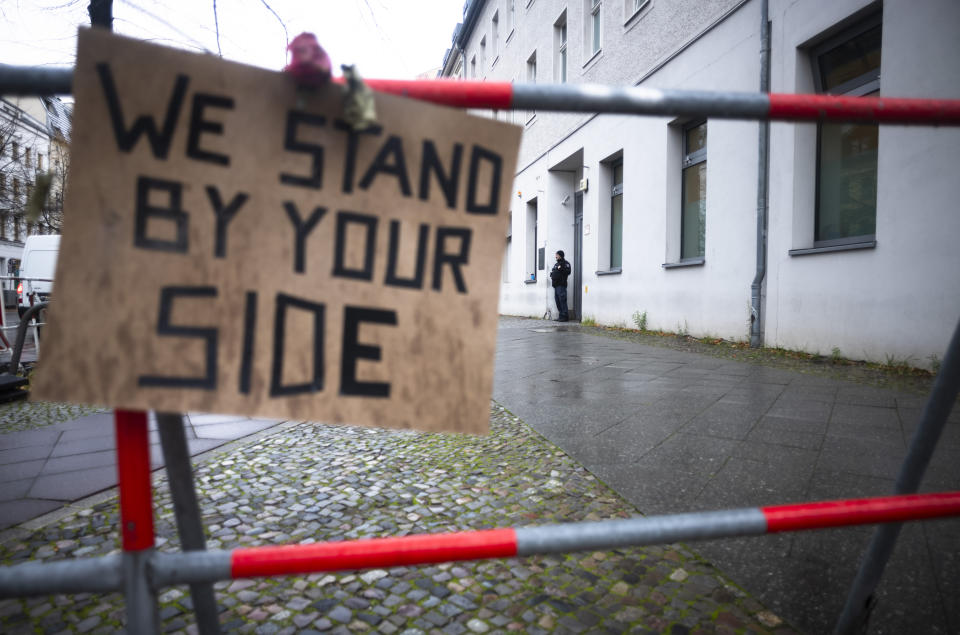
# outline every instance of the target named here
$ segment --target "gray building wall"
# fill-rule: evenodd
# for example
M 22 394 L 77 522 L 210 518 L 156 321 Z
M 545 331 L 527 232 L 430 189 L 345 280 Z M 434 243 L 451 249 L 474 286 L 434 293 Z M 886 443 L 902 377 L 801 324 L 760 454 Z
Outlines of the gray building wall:
M 667 117 L 596 116 L 544 113 L 486 113 L 524 126 L 524 139 L 514 189 L 510 238 L 505 247 L 501 313 L 557 316 L 545 271 L 534 270 L 536 250 L 545 249 L 548 269 L 556 248 L 572 254 L 574 236 L 572 199 L 585 178 L 579 288 L 584 315 L 606 324 L 631 324 L 634 311 L 647 311 L 649 328 L 747 340 L 750 321 L 750 287 L 755 271 L 759 123 L 708 120 L 706 234 L 703 262 L 695 266 L 664 267 L 679 261 L 681 121 Z M 764 344 L 829 354 L 835 346 L 846 357 L 934 366 L 960 316 L 960 252 L 952 244 L 960 233 L 954 170 L 960 162 L 960 129 L 880 126 L 877 168 L 876 245 L 866 249 L 796 255 L 795 250 L 813 247 L 818 130 L 814 124 L 775 123 L 771 124 L 768 253 L 762 304 Z M 568 27 L 568 82 L 756 92 L 759 86 L 760 0 L 717 2 L 648 0 L 635 15 L 626 16 L 624 1 L 603 0 L 602 52 L 592 57 L 585 51 L 591 1 L 515 0 L 516 24 L 512 35 L 503 30 L 507 0 L 481 2 L 473 27 L 459 32 L 468 68 L 486 37 L 486 64 L 478 68 L 477 79 L 526 82 L 527 59 L 536 51 L 538 82 L 555 82 L 555 23 L 565 10 Z M 770 0 L 772 92 L 814 93 L 810 48 L 870 13 L 883 14 L 881 96 L 960 98 L 960 4 L 952 0 L 870 2 L 866 0 Z M 610 272 L 610 159 L 623 160 L 623 256 L 620 271 Z M 500 25 L 499 56 L 492 58 L 492 17 L 497 11 Z
M 471 61 L 476 59 L 478 80 L 527 82 L 527 62 L 533 54 L 537 58 L 537 83 L 556 83 L 558 70 L 558 44 L 555 24 L 565 16 L 567 26 L 567 82 L 618 85 L 636 84 L 670 56 L 696 38 L 705 29 L 745 0 L 646 0 L 637 12 L 632 12 L 634 0 L 603 0 L 601 7 L 602 25 L 601 51 L 595 55 L 590 52 L 590 0 L 514 0 L 515 26 L 511 32 L 505 32 L 509 0 L 475 0 L 472 4 L 480 6 L 478 18 L 463 47 L 462 55 L 467 79 L 474 79 L 470 75 Z M 518 167 L 521 171 L 537 157 L 592 118 L 588 115 L 540 112 L 528 121 L 524 113 L 497 113 L 499 119 L 525 126 Z M 492 55 L 493 39 L 492 21 L 495 14 L 499 17 L 499 56 Z M 486 40 L 485 64 L 481 64 L 481 40 Z

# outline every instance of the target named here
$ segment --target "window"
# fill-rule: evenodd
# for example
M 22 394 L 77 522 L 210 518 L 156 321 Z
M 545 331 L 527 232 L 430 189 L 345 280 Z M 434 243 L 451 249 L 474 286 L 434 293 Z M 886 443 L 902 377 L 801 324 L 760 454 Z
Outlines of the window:
M 531 84 L 535 84 L 537 79 L 537 56 L 535 50 L 528 59 L 526 64 L 527 68 L 527 82 Z M 536 113 L 534 109 L 527 111 L 527 124 L 532 120 Z
M 19 145 L 17 141 L 13 141 L 11 147 L 12 159 L 15 161 L 19 160 Z
M 705 254 L 705 227 L 707 172 L 706 156 L 707 152 L 707 124 L 705 121 L 686 126 L 683 132 L 683 144 L 681 209 L 681 260 L 703 258 Z
M 602 5 L 602 0 L 589 0 L 590 4 L 590 16 L 591 38 L 590 36 L 591 47 L 590 51 L 591 55 L 595 54 L 601 50 L 601 33 L 602 15 L 601 11 Z
M 42 153 L 38 153 L 37 156 L 37 167 L 38 171 L 42 171 L 43 169 L 43 159 L 44 157 Z
M 2 194 L 6 192 L 6 174 L 2 173 L 0 173 L 0 194 Z
M 526 276 L 524 281 L 536 281 L 537 257 L 537 230 L 538 218 L 537 199 L 534 199 L 526 204 L 526 247 L 525 270 Z
M 507 0 L 506 5 L 506 26 L 507 38 L 509 39 L 511 33 L 513 32 L 515 24 L 515 0 Z
M 566 11 L 564 11 L 554 25 L 556 54 L 555 57 L 555 80 L 559 83 L 566 83 L 567 79 L 567 34 Z
M 26 148 L 25 151 L 25 164 L 27 168 L 31 167 L 31 148 Z
M 495 64 L 499 55 L 499 12 L 495 12 L 492 19 L 491 28 L 491 39 L 493 64 Z
M 825 123 L 818 125 L 814 246 L 821 246 L 870 241 L 875 239 L 878 146 L 879 128 L 877 124 L 839 124 Z M 872 19 L 840 34 L 813 50 L 814 81 L 818 92 L 835 95 L 878 96 L 881 64 L 881 30 L 880 15 Z
M 20 180 L 14 176 L 13 181 L 13 200 L 14 204 L 18 204 L 20 201 L 19 196 L 20 198 Z
M 476 56 L 472 56 L 470 64 L 470 73 L 471 79 L 476 79 L 477 75 L 477 71 Z
M 486 37 L 484 36 L 480 42 L 480 72 L 484 73 L 486 69 Z
M 624 7 L 625 19 L 628 20 L 636 14 L 649 3 L 650 0 L 624 0 Z
M 19 216 L 15 215 L 13 221 L 14 219 L 14 240 L 19 241 L 21 237 L 21 220 Z
M 610 224 L 610 269 L 622 268 L 622 233 L 623 211 L 623 163 L 621 159 L 612 166 L 613 180 L 611 191 Z

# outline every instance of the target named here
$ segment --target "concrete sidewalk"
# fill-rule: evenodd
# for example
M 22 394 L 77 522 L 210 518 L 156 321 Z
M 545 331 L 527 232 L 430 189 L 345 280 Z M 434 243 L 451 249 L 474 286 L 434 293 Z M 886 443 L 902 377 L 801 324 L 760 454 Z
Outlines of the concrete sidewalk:
M 117 485 L 116 454 L 112 411 L 30 430 L 0 434 L 0 529 L 16 525 Z M 231 416 L 193 414 L 184 416 L 189 453 L 195 455 L 276 425 L 277 421 Z M 154 470 L 164 465 L 155 418 L 150 414 L 151 464 Z
M 647 515 L 889 494 L 926 398 L 802 373 L 610 339 L 580 327 L 509 317 L 500 322 L 494 398 L 586 467 Z M 813 634 L 831 631 L 873 529 L 853 528 L 718 541 L 691 545 L 776 613 Z M 960 518 L 906 525 L 878 593 L 880 599 L 871 622 L 871 633 L 960 633 Z M 924 491 L 960 490 L 960 412 L 954 409 L 924 482 Z

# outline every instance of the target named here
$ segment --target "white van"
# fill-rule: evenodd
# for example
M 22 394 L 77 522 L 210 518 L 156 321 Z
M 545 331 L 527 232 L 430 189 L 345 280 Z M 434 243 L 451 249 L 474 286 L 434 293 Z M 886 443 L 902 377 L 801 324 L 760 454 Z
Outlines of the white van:
M 61 235 L 31 235 L 26 238 L 23 251 L 19 276 L 21 280 L 17 287 L 18 311 L 20 317 L 31 306 L 36 303 L 48 301 L 51 295 L 58 256 Z

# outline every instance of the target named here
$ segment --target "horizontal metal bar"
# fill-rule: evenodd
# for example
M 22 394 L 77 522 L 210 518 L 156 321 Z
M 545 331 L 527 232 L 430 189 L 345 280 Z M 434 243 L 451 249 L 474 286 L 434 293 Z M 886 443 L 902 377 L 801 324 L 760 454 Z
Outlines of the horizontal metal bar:
M 877 97 L 858 97 L 800 94 L 773 94 L 721 91 L 706 91 L 659 89 L 642 86 L 623 87 L 583 84 L 578 85 L 516 84 L 513 88 L 512 109 L 630 114 L 698 118 L 791 121 L 835 121 L 922 125 L 960 126 L 960 100 Z
M 767 529 L 767 520 L 757 507 L 713 512 L 682 514 L 591 522 L 561 524 L 517 529 L 517 553 L 521 556 L 637 546 L 736 536 L 763 535 Z
M 513 94 L 512 107 L 518 109 L 548 111 L 586 112 L 695 117 L 708 117 L 747 119 L 764 119 L 768 116 L 770 103 L 766 94 L 758 93 L 662 90 L 648 87 L 624 87 L 584 84 L 575 85 L 515 84 Z
M 753 536 L 767 533 L 923 519 L 960 515 L 960 492 L 938 493 L 841 500 L 591 522 L 573 523 L 514 529 L 499 529 L 321 543 L 178 553 L 150 553 L 148 571 L 154 589 L 177 584 L 211 582 L 235 578 L 290 575 L 315 572 L 438 563 L 442 562 L 615 548 L 740 536 Z M 122 580 L 120 556 L 50 563 L 30 563 L 0 568 L 0 598 L 51 593 L 118 591 Z
M 510 557 L 516 555 L 516 534 L 512 528 L 498 529 L 333 542 L 238 549 L 233 552 L 231 572 L 233 578 L 293 574 L 320 571 L 349 570 L 374 567 L 381 568 L 489 558 Z
M 881 497 L 814 502 L 766 507 L 761 509 L 768 522 L 768 533 L 868 524 L 897 522 L 960 515 L 960 491 L 924 494 L 909 494 Z
M 204 582 L 233 578 L 288 575 L 327 571 L 418 565 L 452 561 L 602 549 L 741 536 L 753 536 L 780 531 L 811 529 L 960 515 L 960 492 L 831 501 L 591 522 L 573 523 L 514 529 L 501 529 L 308 544 L 258 547 L 226 551 L 179 554 L 157 554 L 154 559 L 154 580 L 157 585 Z
M 18 96 L 72 94 L 73 68 L 67 68 L 25 67 L 0 64 L 0 94 Z
M 444 79 L 432 80 L 401 80 L 367 79 L 366 83 L 375 90 L 459 108 L 633 114 L 654 116 L 719 118 L 747 120 L 869 122 L 905 125 L 960 126 L 960 100 L 883 97 L 853 97 L 843 96 L 659 89 L 642 86 L 621 87 L 591 84 L 521 84 Z M 73 70 L 9 66 L 0 66 L 0 93 L 30 95 L 69 93 Z
M 511 103 L 514 93 L 514 84 L 507 82 L 494 82 L 466 81 L 450 79 L 422 80 L 404 80 L 364 79 L 365 83 L 373 90 L 458 108 L 478 108 L 500 110 L 507 110 L 517 107 Z
M 158 588 L 178 584 L 192 584 L 231 579 L 231 562 L 232 552 L 220 550 L 205 550 L 176 553 L 157 553 L 153 555 L 148 569 L 154 588 Z
M 98 592 L 107 592 L 120 590 L 122 585 L 122 558 L 116 554 L 108 556 L 51 562 L 29 562 L 0 568 L 0 598 L 61 593 Z
M 769 118 L 773 120 L 790 121 L 831 121 L 948 126 L 960 125 L 960 100 L 952 99 L 899 98 L 893 97 L 856 97 L 813 94 L 783 94 L 771 93 Z

